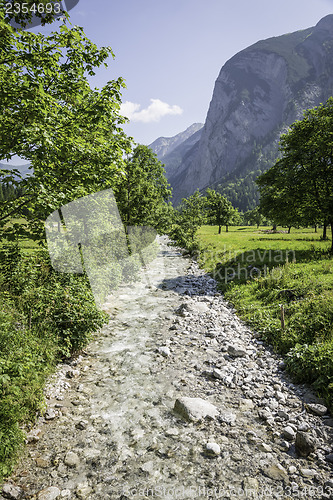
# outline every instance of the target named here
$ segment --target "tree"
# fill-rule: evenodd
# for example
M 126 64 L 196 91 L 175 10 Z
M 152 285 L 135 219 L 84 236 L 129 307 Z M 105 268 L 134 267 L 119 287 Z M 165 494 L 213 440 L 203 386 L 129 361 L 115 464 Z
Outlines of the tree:
M 115 189 L 115 195 L 122 220 L 125 226 L 144 225 L 150 225 L 156 228 L 160 228 L 161 224 L 165 226 L 165 221 L 159 219 L 159 215 L 165 217 L 170 210 L 167 206 L 167 202 L 171 195 L 171 190 L 166 178 L 164 167 L 157 157 L 149 147 L 139 144 L 125 162 L 124 174 L 119 180 L 118 184 Z
M 0 41 L 0 159 L 10 160 L 16 154 L 30 162 L 35 175 L 20 182 L 9 169 L 0 171 L 0 182 L 11 183 L 15 188 L 19 183 L 23 188 L 21 195 L 11 202 L 0 203 L 0 227 L 4 233 L 4 225 L 9 218 L 25 216 L 28 220 L 30 234 L 41 240 L 44 236 L 43 222 L 51 212 L 70 201 L 102 189 L 113 188 L 124 174 L 124 155 L 131 151 L 131 142 L 120 127 L 126 121 L 120 114 L 121 90 L 124 85 L 122 78 L 109 82 L 100 90 L 91 88 L 86 77 L 95 75 L 94 69 L 106 63 L 107 58 L 114 55 L 110 47 L 97 48 L 85 35 L 82 28 L 76 26 L 70 29 L 63 24 L 58 32 L 53 32 L 48 36 L 15 30 L 1 18 L 0 29 L 3 36 Z
M 244 215 L 243 218 L 245 223 L 251 225 L 256 225 L 258 229 L 264 222 L 264 217 L 257 206 L 255 209 L 247 211 Z
M 207 219 L 210 224 L 214 225 L 218 225 L 218 234 L 222 233 L 221 232 L 222 225 L 226 225 L 226 232 L 228 232 L 228 226 L 233 223 L 233 219 L 235 218 L 236 212 L 230 201 L 223 196 L 219 193 L 209 188 L 206 191 L 206 200 L 205 204 L 207 213 Z
M 306 219 L 304 211 L 301 204 L 295 198 L 291 186 L 287 186 L 287 178 L 282 172 L 282 160 L 278 160 L 274 166 L 257 179 L 260 191 L 260 212 L 264 214 L 267 218 L 273 222 L 275 229 L 277 225 L 288 227 L 302 224 L 307 225 L 308 221 Z M 311 215 L 313 221 L 314 214 Z
M 288 218 L 289 224 L 312 224 L 323 223 L 331 226 L 333 233 L 333 98 L 329 98 L 326 103 L 305 112 L 303 119 L 294 123 L 287 134 L 282 135 L 280 143 L 283 155 L 269 171 L 259 177 L 258 182 L 261 194 L 261 206 L 264 213 L 269 216 L 268 212 L 272 211 L 276 221 L 279 213 Z M 333 254 L 333 237 L 331 250 Z
M 177 210 L 178 214 L 176 218 L 176 223 L 171 234 L 177 241 L 184 246 L 186 246 L 189 240 L 192 245 L 194 243 L 196 232 L 206 221 L 205 206 L 205 198 L 196 189 L 195 193 L 187 198 L 183 198 Z

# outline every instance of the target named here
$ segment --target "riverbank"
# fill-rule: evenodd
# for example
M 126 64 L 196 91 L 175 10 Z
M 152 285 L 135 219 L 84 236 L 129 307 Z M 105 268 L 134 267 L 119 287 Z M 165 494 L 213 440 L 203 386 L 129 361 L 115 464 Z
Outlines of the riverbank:
M 297 381 L 311 384 L 320 396 L 324 397 L 328 406 L 333 410 L 333 260 L 330 251 L 331 241 L 322 239 L 320 233 L 311 228 L 292 229 L 291 235 L 281 231 L 273 232 L 263 228 L 245 227 L 231 227 L 229 232 L 221 235 L 217 235 L 217 227 L 205 226 L 198 231 L 201 265 L 218 280 L 219 288 L 235 307 L 238 315 L 254 329 L 259 331 L 262 338 L 285 356 L 289 371 Z
M 29 435 L 26 453 L 0 498 L 36 498 L 40 500 L 51 500 L 56 498 L 83 499 L 142 499 L 147 497 L 193 499 L 224 498 L 290 498 L 299 497 L 319 499 L 328 498 L 333 491 L 333 421 L 324 405 L 304 385 L 296 386 L 287 378 L 283 362 L 239 319 L 216 288 L 216 282 L 193 262 L 183 257 L 177 249 L 166 245 L 166 240 L 162 237 L 159 257 L 149 265 L 141 281 L 128 288 L 122 288 L 105 306 L 111 316 L 110 322 L 87 348 L 85 354 L 71 365 L 63 367 L 55 383 L 50 383 L 47 393 L 47 411 Z

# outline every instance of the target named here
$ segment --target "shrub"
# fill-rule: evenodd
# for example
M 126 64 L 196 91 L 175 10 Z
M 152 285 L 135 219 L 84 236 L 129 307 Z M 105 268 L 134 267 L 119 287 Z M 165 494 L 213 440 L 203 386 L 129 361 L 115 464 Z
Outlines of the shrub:
M 24 434 L 21 428 L 23 423 L 34 419 L 37 411 L 41 409 L 42 405 L 43 388 L 46 377 L 54 365 L 56 352 L 55 344 L 52 339 L 39 337 L 35 331 L 29 329 L 24 315 L 15 309 L 13 303 L 8 299 L 8 295 L 2 293 L 0 297 L 0 436 L 0 479 L 10 472 L 18 452 L 24 441 Z
M 333 342 L 314 343 L 313 345 L 304 344 L 302 345 L 298 344 L 290 350 L 286 357 L 287 367 L 297 380 L 301 382 L 307 382 L 312 383 L 313 387 L 317 390 L 320 395 L 324 397 L 331 408 L 333 407 Z
M 87 278 L 83 275 L 78 275 L 58 273 L 53 270 L 46 252 L 39 251 L 30 256 L 24 256 L 16 247 L 9 246 L 1 248 L 2 254 L 0 281 L 2 289 L 0 298 L 0 480 L 10 473 L 24 439 L 23 427 L 35 418 L 37 412 L 43 408 L 43 390 L 47 375 L 52 372 L 58 361 L 71 356 L 85 346 L 94 332 L 106 322 L 107 315 L 97 309 Z

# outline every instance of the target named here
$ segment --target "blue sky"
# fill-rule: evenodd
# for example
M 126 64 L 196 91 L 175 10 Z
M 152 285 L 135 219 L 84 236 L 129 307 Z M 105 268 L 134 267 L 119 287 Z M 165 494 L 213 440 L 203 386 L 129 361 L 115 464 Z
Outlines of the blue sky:
M 101 87 L 109 80 L 120 76 L 125 79 L 127 88 L 123 92 L 123 112 L 133 118 L 123 129 L 139 143 L 148 144 L 160 136 L 172 136 L 184 130 L 194 122 L 204 122 L 217 76 L 224 63 L 239 51 L 259 40 L 313 26 L 324 16 L 333 13 L 333 0 L 253 0 L 81 0 L 70 12 L 70 22 L 84 27 L 86 35 L 99 46 L 111 45 L 116 58 L 110 60 L 108 69 L 100 69 L 91 81 L 92 86 Z M 54 25 L 33 30 L 46 33 L 54 29 Z

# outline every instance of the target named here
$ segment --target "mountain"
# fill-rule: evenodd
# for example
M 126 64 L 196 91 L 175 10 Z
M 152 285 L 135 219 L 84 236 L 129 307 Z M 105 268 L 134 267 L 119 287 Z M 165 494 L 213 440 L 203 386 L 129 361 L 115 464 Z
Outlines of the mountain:
M 11 165 L 6 164 L 8 163 L 0 163 L 0 170 L 3 169 L 11 170 L 14 169 L 18 170 L 22 176 L 24 178 L 28 176 L 33 174 L 33 170 L 29 169 L 30 164 L 29 163 L 22 165 L 17 166 Z
M 280 137 L 296 119 L 302 118 L 303 111 L 327 100 L 333 93 L 333 15 L 328 15 L 319 21 L 316 26 L 300 31 L 260 41 L 236 54 L 223 66 L 217 79 L 203 130 L 199 142 L 185 156 L 180 165 L 170 177 L 169 181 L 173 189 L 173 203 L 178 204 L 181 198 L 189 196 L 198 188 L 202 191 L 208 187 L 213 187 L 227 195 L 235 205 L 244 210 L 254 207 L 258 201 L 258 194 L 254 183 L 256 176 L 274 164 L 279 154 L 278 145 Z
M 151 144 L 149 146 L 157 156 L 160 161 L 164 164 L 167 176 L 168 178 L 174 172 L 181 163 L 185 155 L 200 138 L 203 126 L 202 122 L 193 124 L 184 131 L 172 137 L 161 137 L 157 139 Z

